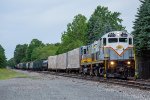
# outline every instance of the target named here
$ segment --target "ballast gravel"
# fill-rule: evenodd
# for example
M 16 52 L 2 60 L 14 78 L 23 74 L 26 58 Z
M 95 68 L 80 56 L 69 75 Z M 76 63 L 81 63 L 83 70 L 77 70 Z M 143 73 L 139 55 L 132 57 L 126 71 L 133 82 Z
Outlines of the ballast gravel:
M 33 72 L 23 71 L 22 71 L 16 70 L 18 71 L 26 74 L 30 77 L 22 78 L 17 78 L 6 80 L 4 80 L 0 81 L 0 100 L 150 100 L 150 91 L 143 90 L 132 88 L 125 87 L 111 84 L 102 83 L 89 81 L 71 78 L 46 74 Z

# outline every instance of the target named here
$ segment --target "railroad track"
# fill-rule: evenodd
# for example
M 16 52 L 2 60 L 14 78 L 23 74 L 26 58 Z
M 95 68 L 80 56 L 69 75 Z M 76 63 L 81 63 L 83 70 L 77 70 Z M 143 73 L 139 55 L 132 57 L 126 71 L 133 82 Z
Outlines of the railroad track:
M 145 81 L 141 82 L 133 80 L 124 80 L 114 79 L 110 79 L 108 80 L 107 81 L 107 82 L 115 84 L 117 84 L 125 86 L 133 87 L 141 89 L 150 90 L 150 82 L 148 83 L 143 82 Z
M 108 83 L 113 84 L 125 86 L 129 87 L 142 89 L 146 90 L 150 90 L 150 81 L 144 80 L 129 80 L 115 79 L 111 78 L 109 79 L 105 79 L 101 77 L 92 76 L 88 75 L 75 74 L 71 73 L 72 74 L 65 73 L 61 73 L 46 71 L 41 71 L 43 72 L 39 71 L 39 73 L 49 74 L 54 75 L 60 76 L 73 78 L 86 80 L 100 82 Z

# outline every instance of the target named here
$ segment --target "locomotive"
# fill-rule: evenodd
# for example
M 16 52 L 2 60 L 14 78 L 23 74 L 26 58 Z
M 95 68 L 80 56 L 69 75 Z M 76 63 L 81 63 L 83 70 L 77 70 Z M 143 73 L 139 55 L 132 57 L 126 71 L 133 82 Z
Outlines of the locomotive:
M 96 76 L 100 75 L 106 77 L 121 77 L 123 78 L 132 77 L 134 76 L 135 68 L 134 52 L 133 45 L 133 36 L 130 34 L 124 31 L 112 31 L 114 32 L 110 32 L 102 36 L 101 38 L 90 45 L 85 46 L 81 47 L 81 72 L 85 73 L 89 73 L 91 75 L 95 74 Z
M 133 40 L 133 36 L 125 31 L 115 31 L 104 34 L 101 38 L 100 38 L 93 43 L 89 45 L 83 46 L 79 48 L 77 48 L 66 53 L 61 54 L 53 56 L 49 56 L 47 60 L 34 61 L 23 64 L 24 66 L 22 67 L 22 64 L 19 64 L 15 67 L 22 69 L 22 68 L 26 69 L 31 70 L 46 70 L 61 71 L 70 72 L 75 71 L 79 73 L 93 75 L 97 76 L 110 77 L 119 77 L 123 78 L 134 77 L 135 73 L 135 62 L 134 51 Z M 26 68 L 25 66 L 26 64 Z

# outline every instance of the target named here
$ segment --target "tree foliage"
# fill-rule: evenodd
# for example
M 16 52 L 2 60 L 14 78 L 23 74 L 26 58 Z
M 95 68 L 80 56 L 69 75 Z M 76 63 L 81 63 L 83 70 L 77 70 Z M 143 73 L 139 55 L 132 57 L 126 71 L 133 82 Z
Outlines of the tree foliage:
M 38 60 L 42 59 L 46 59 L 50 56 L 52 56 L 56 54 L 56 52 L 58 49 L 59 44 L 47 44 L 44 46 L 42 46 L 35 48 L 31 56 L 31 59 Z
M 86 17 L 80 14 L 79 14 L 75 16 L 73 22 L 68 24 L 67 27 L 67 31 L 66 31 L 62 34 L 61 41 L 61 45 L 58 50 L 57 53 L 58 54 L 66 52 L 73 49 L 81 46 L 86 44 L 87 40 L 86 36 L 87 30 L 87 21 Z
M 107 7 L 104 7 L 98 6 L 94 12 L 91 16 L 88 22 L 88 33 L 87 31 L 88 41 L 89 39 L 88 43 L 91 43 L 98 39 L 103 35 L 108 32 L 116 30 L 124 30 L 125 28 L 121 25 L 122 19 L 119 18 L 120 14 L 119 12 L 113 12 L 109 11 Z
M 136 16 L 136 20 L 135 20 L 133 29 L 134 29 L 133 33 L 134 37 L 134 42 L 136 50 L 136 52 L 139 57 L 146 58 L 150 57 L 150 0 L 141 0 L 141 4 L 142 3 L 139 9 L 138 8 L 138 12 Z
M 19 64 L 18 63 L 26 61 L 26 52 L 28 45 L 26 44 L 20 45 L 22 44 L 18 44 L 15 49 L 14 54 L 14 60 L 15 64 Z
M 41 40 L 40 42 L 38 39 L 33 39 L 29 45 L 28 49 L 27 47 L 26 57 L 26 61 L 31 61 L 36 60 L 30 56 L 32 55 L 34 49 L 38 48 L 39 47 L 44 46 L 44 45 Z
M 15 65 L 14 58 L 12 58 L 7 61 L 7 66 L 12 67 L 10 68 L 14 68 Z
M 0 45 L 0 68 L 5 68 L 6 66 L 6 61 L 5 52 L 4 48 Z
M 40 42 L 38 39 L 33 39 L 30 43 L 28 47 L 28 44 L 24 44 L 22 45 L 18 44 L 16 47 L 14 54 L 14 58 L 10 58 L 12 59 L 8 60 L 7 64 L 10 66 L 13 66 L 14 64 L 18 64 L 18 63 L 31 61 L 43 59 L 47 59 L 49 55 L 50 56 L 55 55 L 57 51 L 60 44 L 61 43 L 49 44 L 43 44 L 41 40 Z

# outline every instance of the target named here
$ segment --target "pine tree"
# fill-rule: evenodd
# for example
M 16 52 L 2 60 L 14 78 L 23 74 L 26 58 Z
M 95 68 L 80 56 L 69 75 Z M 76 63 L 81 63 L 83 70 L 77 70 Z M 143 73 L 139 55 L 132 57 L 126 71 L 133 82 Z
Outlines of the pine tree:
M 138 8 L 138 12 L 136 16 L 137 17 L 134 23 L 134 28 L 133 26 L 134 31 L 133 32 L 134 38 L 134 42 L 136 50 L 136 52 L 137 56 L 142 58 L 146 58 L 146 59 L 150 57 L 150 0 L 141 0 L 141 4 L 142 3 L 139 9 Z
M 6 66 L 6 62 L 5 51 L 1 45 L 0 46 L 0 68 L 5 68 Z

